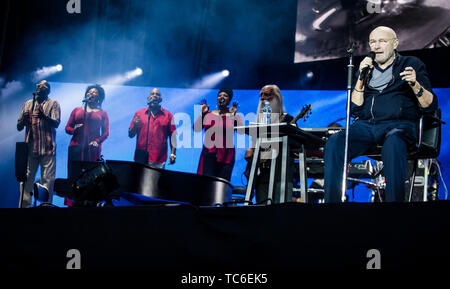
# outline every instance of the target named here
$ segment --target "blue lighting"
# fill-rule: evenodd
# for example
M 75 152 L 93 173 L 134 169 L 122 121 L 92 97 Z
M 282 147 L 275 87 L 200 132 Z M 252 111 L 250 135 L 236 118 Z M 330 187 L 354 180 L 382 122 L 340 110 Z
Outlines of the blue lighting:
M 146 106 L 146 98 L 152 87 L 144 87 L 104 85 L 106 93 L 103 109 L 107 111 L 110 119 L 110 136 L 102 145 L 102 154 L 105 159 L 132 161 L 136 140 L 128 138 L 128 127 L 135 112 Z M 0 207 L 17 207 L 19 192 L 19 186 L 14 175 L 14 158 L 15 142 L 23 141 L 24 136 L 23 132 L 16 132 L 16 122 L 23 102 L 31 96 L 23 92 L 8 100 L 8 111 L 2 112 L 2 121 L 4 125 L 0 133 L 0 176 L 3 182 L 2 193 L 0 199 Z M 330 123 L 345 116 L 346 92 L 340 91 L 282 90 L 286 111 L 295 117 L 305 104 L 312 104 L 312 113 L 306 121 L 298 121 L 299 127 L 325 127 Z M 67 178 L 67 159 L 68 147 L 71 136 L 67 134 L 64 129 L 69 117 L 70 113 L 75 107 L 80 106 L 86 88 L 88 84 L 51 82 L 52 91 L 50 97 L 57 100 L 61 106 L 61 123 L 57 131 L 57 159 L 56 178 Z M 175 125 L 179 128 L 187 125 L 189 121 L 193 122 L 198 117 L 196 107 L 202 98 L 205 97 L 211 109 L 215 109 L 218 89 L 189 89 L 160 87 L 163 101 L 160 105 L 175 115 Z M 191 127 L 181 136 L 186 144 L 191 144 L 191 147 L 182 147 L 177 149 L 177 158 L 175 165 L 165 165 L 168 170 L 196 173 L 202 144 L 202 134 L 192 132 Z M 249 122 L 255 121 L 255 114 L 259 98 L 259 90 L 234 90 L 233 100 L 239 101 L 239 108 L 238 112 L 248 116 L 244 121 Z M 246 147 L 236 149 L 236 160 L 232 175 L 231 182 L 234 186 L 246 186 L 246 180 L 243 175 L 246 165 L 244 158 Z M 443 125 L 441 153 L 439 159 L 444 179 L 449 179 L 450 153 L 446 142 L 450 137 L 448 130 Z M 450 114 L 446 112 L 450 105 L 450 88 L 440 88 L 434 90 L 438 97 L 442 111 L 443 120 L 450 124 Z M 362 184 L 356 187 L 355 201 L 369 202 L 369 191 Z M 63 200 L 55 195 L 54 203 L 59 206 L 63 206 Z M 439 198 L 444 199 L 444 188 L 440 186 Z M 345 127 L 345 119 L 338 122 Z M 39 170 L 36 179 L 40 175 Z

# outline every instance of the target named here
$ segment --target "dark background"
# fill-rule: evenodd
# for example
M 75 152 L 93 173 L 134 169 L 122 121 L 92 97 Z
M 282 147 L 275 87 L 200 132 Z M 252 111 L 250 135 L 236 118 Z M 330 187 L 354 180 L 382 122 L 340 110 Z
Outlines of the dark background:
M 295 35 L 297 12 L 297 0 L 272 1 L 268 0 L 166 0 L 141 1 L 111 0 L 81 0 L 81 14 L 69 14 L 66 10 L 67 1 L 57 0 L 2 0 L 0 4 L 1 17 L 0 74 L 4 82 L 25 78 L 35 69 L 60 63 L 65 68 L 62 72 L 49 77 L 48 81 L 81 82 L 95 82 L 103 77 L 140 67 L 145 71 L 143 75 L 127 83 L 129 85 L 146 85 L 176 87 L 188 87 L 204 75 L 229 68 L 231 75 L 220 85 L 244 89 L 255 89 L 269 83 L 276 83 L 283 89 L 345 89 L 348 59 L 342 58 L 333 60 L 294 64 Z M 419 51 L 409 51 L 402 53 L 420 57 L 427 65 L 433 87 L 449 87 L 448 59 L 449 48 L 438 48 Z M 304 79 L 308 70 L 314 73 L 313 79 Z M 361 57 L 355 57 L 355 66 L 359 64 Z M 359 36 L 367 39 L 368 34 Z

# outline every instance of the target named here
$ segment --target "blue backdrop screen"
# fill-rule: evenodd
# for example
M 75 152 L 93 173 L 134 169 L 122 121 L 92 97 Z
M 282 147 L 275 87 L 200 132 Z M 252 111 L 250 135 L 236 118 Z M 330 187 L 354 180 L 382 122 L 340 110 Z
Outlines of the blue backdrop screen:
M 202 145 L 202 134 L 192 132 L 192 125 L 200 112 L 198 104 L 202 98 L 206 98 L 211 110 L 216 109 L 216 97 L 218 90 L 214 89 L 192 89 L 170 88 L 160 87 L 163 100 L 161 105 L 173 114 L 177 128 L 180 147 L 177 150 L 177 157 L 175 165 L 165 165 L 168 170 L 196 173 Z M 132 161 L 135 148 L 136 140 L 128 138 L 128 128 L 135 112 L 146 106 L 146 98 L 152 87 L 115 86 L 104 86 L 106 94 L 103 109 L 107 111 L 110 121 L 110 137 L 102 144 L 102 155 L 109 160 L 121 160 Z M 19 185 L 14 176 L 14 158 L 15 142 L 24 140 L 24 132 L 17 132 L 15 125 L 23 103 L 29 96 L 23 95 L 6 100 L 8 105 L 3 106 L 1 121 L 2 127 L 0 131 L 0 174 L 3 186 L 0 198 L 0 207 L 17 207 L 19 196 Z M 306 121 L 298 121 L 299 127 L 325 127 L 330 123 L 345 117 L 346 91 L 314 91 L 282 90 L 284 105 L 287 112 L 293 116 L 297 115 L 305 104 L 312 104 L 312 113 Z M 71 136 L 64 131 L 71 111 L 76 107 L 80 106 L 87 84 L 64 83 L 50 82 L 52 90 L 50 97 L 58 101 L 61 106 L 61 123 L 57 131 L 57 159 L 56 178 L 67 178 L 67 154 Z M 255 121 L 255 114 L 259 97 L 259 90 L 235 90 L 233 99 L 239 102 L 238 112 L 242 114 L 246 123 Z M 236 186 L 245 186 L 246 181 L 243 175 L 246 164 L 244 157 L 245 151 L 249 144 L 248 137 L 238 136 L 235 141 L 240 143 L 236 151 L 236 162 L 232 174 L 231 183 Z M 450 155 L 446 142 L 448 138 L 448 131 L 444 124 L 442 132 L 442 146 L 439 158 L 444 179 L 445 181 L 449 173 L 447 168 Z M 446 112 L 450 109 L 448 101 L 450 94 L 450 88 L 440 88 L 433 90 L 438 96 L 444 122 L 450 120 Z M 369 201 L 369 194 L 366 188 L 360 185 L 356 188 L 355 201 Z M 63 200 L 55 195 L 54 203 L 59 206 L 63 206 Z M 445 196 L 444 186 L 440 186 L 439 196 L 442 200 Z M 345 119 L 338 123 L 345 127 Z M 39 170 L 35 178 L 39 179 Z

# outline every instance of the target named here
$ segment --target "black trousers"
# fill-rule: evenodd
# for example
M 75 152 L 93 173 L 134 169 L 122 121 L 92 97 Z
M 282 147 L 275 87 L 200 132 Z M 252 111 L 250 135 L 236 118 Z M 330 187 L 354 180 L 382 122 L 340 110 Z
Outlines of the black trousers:
M 359 120 L 350 126 L 349 135 L 349 139 L 348 160 L 364 154 L 368 149 L 377 144 L 382 145 L 382 159 L 384 166 L 384 172 L 386 180 L 386 201 L 391 202 L 403 202 L 405 197 L 405 185 L 407 169 L 407 146 L 416 142 L 416 125 L 413 121 L 396 120 L 373 123 L 366 120 Z M 332 202 L 336 203 L 341 201 L 341 189 L 343 170 L 345 142 L 345 130 L 330 137 L 326 144 L 324 157 L 325 167 L 325 178 L 324 182 L 325 198 L 325 202 Z
M 68 163 L 67 165 L 68 173 L 67 177 L 69 178 L 71 175 L 72 162 L 75 161 L 81 161 L 82 159 L 81 157 L 82 147 L 77 145 L 78 146 L 69 146 L 68 151 Z
M 234 165 L 235 160 L 234 159 L 229 164 L 218 162 L 217 161 L 217 157 L 216 153 L 213 153 L 205 152 L 203 156 L 203 175 L 206 175 L 218 177 L 225 179 L 230 182 L 232 172 Z
M 281 193 L 281 168 L 281 158 L 277 158 L 276 161 L 268 161 L 264 163 L 260 161 L 259 168 L 260 174 L 256 176 L 255 181 L 255 199 L 257 204 L 261 204 L 268 199 L 269 186 L 270 180 L 270 170 L 272 165 L 275 165 L 274 187 L 273 190 L 273 199 L 271 200 L 271 204 L 276 204 L 280 203 Z M 287 191 L 290 192 L 293 190 L 293 181 L 294 177 L 295 165 L 293 160 L 289 158 L 287 166 Z M 287 198 L 286 202 L 290 202 L 291 200 Z

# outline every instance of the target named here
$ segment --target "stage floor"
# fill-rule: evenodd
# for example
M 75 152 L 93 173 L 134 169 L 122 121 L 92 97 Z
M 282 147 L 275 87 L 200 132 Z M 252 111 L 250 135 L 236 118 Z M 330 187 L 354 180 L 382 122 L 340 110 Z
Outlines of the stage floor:
M 2 270 L 33 270 L 54 272 L 76 267 L 75 255 L 68 253 L 72 248 L 79 255 L 78 264 L 83 271 L 99 271 L 146 272 L 150 274 L 168 274 L 178 282 L 187 273 L 200 275 L 233 273 L 258 274 L 289 274 L 285 272 L 328 270 L 343 270 L 356 273 L 378 266 L 383 270 L 430 270 L 447 268 L 450 255 L 447 232 L 450 227 L 450 201 L 423 203 L 378 203 L 310 204 L 290 203 L 266 206 L 216 207 L 196 207 L 188 205 L 161 205 L 134 207 L 96 208 L 58 208 L 0 209 L 1 246 L 0 265 Z

